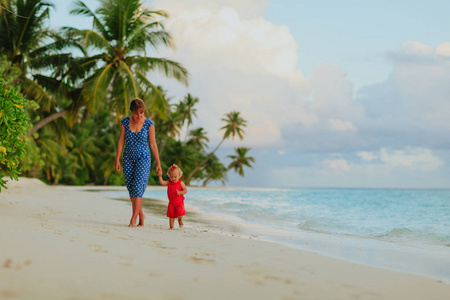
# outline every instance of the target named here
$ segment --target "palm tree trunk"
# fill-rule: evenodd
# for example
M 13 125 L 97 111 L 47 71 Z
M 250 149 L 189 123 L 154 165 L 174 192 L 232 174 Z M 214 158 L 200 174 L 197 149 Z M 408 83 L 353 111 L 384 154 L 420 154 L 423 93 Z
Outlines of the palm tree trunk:
M 190 181 L 194 174 L 197 173 L 201 166 L 205 164 L 214 154 L 220 146 L 224 141 L 226 139 L 222 139 L 222 140 L 216 147 L 200 164 L 196 166 L 192 172 L 191 172 L 187 178 L 187 182 L 190 183 Z
M 35 124 L 27 134 L 29 136 L 30 136 L 36 131 L 52 121 L 67 114 L 69 112 L 69 108 L 67 108 L 67 109 L 51 115 L 47 117 Z

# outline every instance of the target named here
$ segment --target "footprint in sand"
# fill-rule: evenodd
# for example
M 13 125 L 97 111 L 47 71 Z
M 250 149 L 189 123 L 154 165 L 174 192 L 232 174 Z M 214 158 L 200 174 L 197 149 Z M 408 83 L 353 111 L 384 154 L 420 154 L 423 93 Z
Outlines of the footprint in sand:
M 91 248 L 94 248 L 90 250 L 92 251 L 102 253 L 107 253 L 110 251 L 104 250 L 103 250 L 101 245 L 90 245 Z
M 3 267 L 6 268 L 11 269 L 13 264 L 12 259 L 9 258 L 4 262 Z M 27 260 L 23 263 L 23 265 L 27 266 L 32 264 L 32 262 L 31 260 Z M 21 270 L 22 268 L 22 264 L 19 263 L 17 263 L 15 269 L 17 270 Z
M 206 263 L 215 263 L 215 260 L 211 259 L 207 259 L 199 257 L 193 256 L 192 256 L 188 258 L 189 260 L 194 262 L 197 263 L 201 264 Z
M 4 268 L 11 268 L 12 259 L 7 259 L 3 265 Z
M 5 298 L 15 298 L 19 296 L 19 293 L 17 291 L 11 290 L 1 290 L 0 292 L 0 296 L 4 297 Z

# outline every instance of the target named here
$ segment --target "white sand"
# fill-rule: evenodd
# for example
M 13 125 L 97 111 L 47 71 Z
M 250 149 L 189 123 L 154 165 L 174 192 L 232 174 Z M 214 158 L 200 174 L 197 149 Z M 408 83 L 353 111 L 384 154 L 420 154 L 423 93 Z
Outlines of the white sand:
M 226 299 L 378 299 L 411 300 L 415 299 L 446 300 L 450 298 L 450 285 L 435 279 L 369 267 L 333 259 L 271 243 L 217 234 L 194 225 L 173 231 L 167 230 L 168 221 L 147 214 L 146 226 L 142 228 L 127 228 L 132 209 L 129 203 L 109 200 L 105 194 L 81 191 L 77 188 L 48 186 L 34 179 L 21 178 L 19 182 L 9 181 L 7 190 L 0 192 L 0 299 Z

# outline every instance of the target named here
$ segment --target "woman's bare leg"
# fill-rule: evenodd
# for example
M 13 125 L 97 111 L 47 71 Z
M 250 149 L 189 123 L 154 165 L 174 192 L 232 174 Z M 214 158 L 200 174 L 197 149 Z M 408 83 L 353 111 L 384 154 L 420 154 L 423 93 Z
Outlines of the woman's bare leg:
M 139 224 L 137 226 L 139 227 L 144 226 L 144 221 L 146 217 L 143 212 L 141 207 L 139 214 Z
M 130 221 L 129 227 L 136 227 L 136 222 L 139 211 L 138 212 L 137 209 L 138 203 L 138 198 L 140 197 L 131 197 L 132 207 L 132 217 Z M 142 203 L 142 199 L 141 197 L 141 201 Z M 137 211 L 137 213 L 135 212 Z

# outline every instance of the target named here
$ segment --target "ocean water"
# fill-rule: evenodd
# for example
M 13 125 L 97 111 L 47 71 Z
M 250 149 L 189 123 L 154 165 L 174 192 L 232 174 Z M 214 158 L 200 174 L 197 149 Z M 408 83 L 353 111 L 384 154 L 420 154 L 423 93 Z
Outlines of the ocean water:
M 215 227 L 228 226 L 239 229 L 241 235 L 284 244 L 359 263 L 435 277 L 450 283 L 450 189 L 366 189 L 326 188 L 294 189 L 220 188 L 188 188 L 185 203 L 194 206 L 210 217 L 210 225 Z M 167 201 L 166 191 L 149 188 L 143 197 Z

